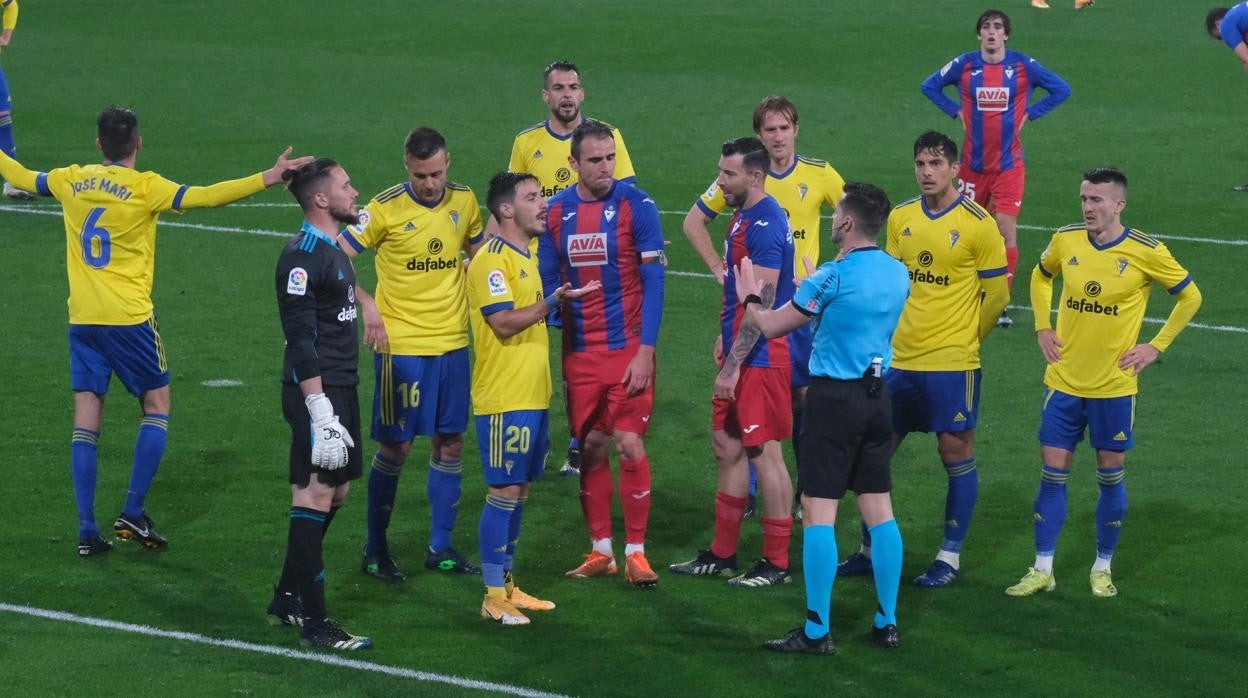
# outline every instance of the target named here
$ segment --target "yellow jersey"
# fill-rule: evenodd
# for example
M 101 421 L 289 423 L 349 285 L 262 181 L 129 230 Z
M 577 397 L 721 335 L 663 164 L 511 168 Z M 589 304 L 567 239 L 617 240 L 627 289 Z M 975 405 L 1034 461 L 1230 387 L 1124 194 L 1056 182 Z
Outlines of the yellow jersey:
M 1191 276 L 1174 258 L 1163 243 L 1128 227 L 1117 240 L 1101 246 L 1094 243 L 1082 223 L 1057 230 L 1042 254 L 1037 269 L 1046 280 L 1062 275 L 1056 334 L 1062 343 L 1060 360 L 1047 366 L 1044 381 L 1047 386 L 1078 397 L 1107 398 L 1136 395 L 1138 379 L 1134 372 L 1118 368 L 1119 358 L 1137 343 L 1152 285 L 1156 283 L 1173 295 L 1179 293 L 1191 283 Z M 1052 294 L 1051 280 L 1045 297 L 1037 298 L 1033 282 L 1033 306 L 1037 330 L 1051 328 L 1050 306 Z
M 119 164 L 72 165 L 45 173 L 30 172 L 0 152 L 0 175 L 22 188 L 28 182 L 38 195 L 55 197 L 61 204 L 67 243 L 67 269 L 69 284 L 69 321 L 74 324 L 113 325 L 132 325 L 145 322 L 153 316 L 152 294 L 157 223 L 161 212 L 223 205 L 265 190 L 262 173 L 206 187 L 181 186 L 151 171 L 137 171 Z
M 432 206 L 417 200 L 409 182 L 398 184 L 378 194 L 361 211 L 359 224 L 347 227 L 342 236 L 357 254 L 370 247 L 376 250 L 375 267 L 378 281 L 374 296 L 386 329 L 391 353 L 396 355 L 435 356 L 468 346 L 467 302 L 461 252 L 482 241 L 483 224 L 477 199 L 469 187 L 448 182 L 441 200 Z
M 765 192 L 777 200 L 787 216 L 793 234 L 795 251 L 794 268 L 798 280 L 807 277 L 803 257 L 808 257 L 817 267 L 820 261 L 820 218 L 824 205 L 832 209 L 843 193 L 845 182 L 838 172 L 825 161 L 798 155 L 789 169 L 783 173 L 768 172 L 765 182 Z M 711 220 L 730 209 L 717 183 L 712 183 L 697 202 L 697 206 Z
M 505 340 L 498 339 L 485 318 L 492 313 L 530 305 L 543 299 L 543 289 L 536 255 L 528 250 L 517 249 L 501 237 L 493 237 L 480 249 L 469 267 L 467 282 L 471 321 L 476 359 L 473 371 L 471 396 L 475 416 L 523 410 L 548 410 L 552 391 L 548 335 L 544 320 Z
M 0 4 L 3 8 L 3 15 L 0 24 L 3 30 L 12 30 L 16 28 L 19 14 L 19 8 L 17 0 L 0 0 Z
M 886 251 L 906 265 L 911 281 L 911 291 L 893 338 L 893 368 L 923 371 L 959 371 L 979 368 L 981 293 L 980 279 L 1006 275 L 1004 240 L 992 216 L 972 200 L 961 196 L 944 211 L 930 212 L 922 196 L 895 206 L 888 219 Z
M 531 174 L 538 179 L 541 196 L 548 199 L 561 191 L 577 184 L 579 178 L 577 172 L 571 168 L 569 161 L 571 153 L 571 134 L 564 136 L 557 135 L 550 129 L 548 120 L 534 125 L 520 132 L 514 139 L 508 170 L 514 172 Z M 621 133 L 614 126 L 601 122 L 612 130 L 616 146 L 616 160 L 615 179 L 632 182 L 636 175 Z

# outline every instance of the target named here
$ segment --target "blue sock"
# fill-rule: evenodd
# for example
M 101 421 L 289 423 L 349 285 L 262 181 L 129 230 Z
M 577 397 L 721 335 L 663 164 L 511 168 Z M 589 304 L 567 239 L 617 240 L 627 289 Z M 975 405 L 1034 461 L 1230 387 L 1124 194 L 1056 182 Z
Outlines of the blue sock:
M 504 570 L 510 572 L 513 568 L 513 562 L 522 522 L 522 517 L 524 508 L 527 498 L 519 498 L 511 515 L 508 528 L 508 539 L 504 563 Z
M 835 581 L 838 556 L 834 525 L 813 525 L 805 528 L 803 542 L 803 563 L 806 589 L 807 617 L 804 630 L 807 637 L 813 639 L 821 639 L 830 632 L 830 613 L 833 585 Z
M 165 450 L 167 438 L 168 415 L 146 412 L 141 422 L 135 446 L 132 474 L 128 493 L 123 512 L 128 517 L 135 520 L 143 516 L 145 498 L 152 484 Z
M 903 548 L 901 534 L 894 518 L 870 528 L 871 534 L 875 543 L 872 549 L 872 560 L 878 607 L 874 622 L 875 627 L 880 628 L 890 624 L 896 625 L 896 608 L 902 568 Z
M 460 460 L 446 461 L 431 456 L 427 480 L 427 494 L 430 502 L 431 516 L 431 533 L 429 545 L 430 552 L 440 553 L 452 546 L 452 534 L 455 526 L 461 494 L 462 474 L 462 466 Z
M 750 477 L 749 484 L 749 488 L 748 492 L 750 497 L 756 497 L 758 484 L 757 472 L 753 462 L 748 462 L 749 473 Z
M 579 443 L 579 439 L 575 437 L 572 437 L 569 442 L 569 450 L 579 450 L 580 446 Z
M 1095 516 L 1096 524 L 1098 557 L 1107 560 L 1111 559 L 1119 539 L 1127 507 L 1127 497 L 1124 480 L 1125 474 L 1123 467 L 1105 469 L 1098 468 L 1097 472 L 1100 494 Z
M 98 466 L 98 456 L 97 445 L 99 432 L 78 428 L 74 428 L 71 445 L 71 471 L 80 522 L 79 539 L 92 539 L 100 534 L 94 515 L 94 503 Z
M 978 493 L 978 475 L 975 458 L 971 458 L 966 460 L 944 464 L 948 477 L 948 485 L 945 513 L 944 539 L 940 550 L 956 553 L 960 553 L 971 521 Z
M 372 556 L 389 556 L 388 544 L 386 535 L 396 497 L 398 480 L 403 466 L 383 456 L 379 452 L 374 456 L 368 479 L 366 520 L 367 528 L 367 537 L 365 545 L 365 554 Z
M 0 119 L 0 149 L 12 158 L 16 159 L 17 153 L 13 132 L 12 119 L 11 114 L 4 114 Z
M 1056 543 L 1067 514 L 1067 482 L 1070 476 L 1070 471 L 1043 465 L 1041 481 L 1034 508 L 1036 554 L 1040 556 L 1051 556 L 1055 554 Z
M 518 500 L 488 494 L 479 525 L 479 543 L 482 562 L 483 583 L 488 587 L 504 587 L 505 577 L 506 553 L 508 546 L 508 537 L 511 519 Z

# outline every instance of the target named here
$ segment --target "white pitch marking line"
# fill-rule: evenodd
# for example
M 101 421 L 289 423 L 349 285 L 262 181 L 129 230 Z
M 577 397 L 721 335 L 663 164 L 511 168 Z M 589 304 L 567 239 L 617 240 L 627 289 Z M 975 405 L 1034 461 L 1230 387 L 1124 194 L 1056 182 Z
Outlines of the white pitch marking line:
M 1172 240 L 1208 244 L 1236 246 L 1248 246 L 1248 239 L 1225 239 L 1169 234 L 1146 233 L 1151 237 L 1163 240 Z M 0 206 L 0 210 L 48 215 L 44 211 L 59 211 L 59 205 L 50 205 L 37 204 L 25 206 Z M 242 202 L 229 205 L 229 208 L 280 208 L 285 209 L 298 208 L 297 204 L 291 203 L 263 202 Z M 1046 232 L 1054 232 L 1057 227 L 1018 224 L 1018 229 Z M 223 228 L 173 222 L 161 224 L 176 227 L 200 228 L 210 230 L 224 230 Z M 660 210 L 659 214 L 671 216 L 685 216 L 687 211 Z M 824 215 L 821 219 L 830 220 L 831 216 Z M 278 231 L 268 231 L 264 234 L 276 234 Z M 482 205 L 481 210 L 487 210 Z
M 202 386 L 213 388 L 236 387 L 244 385 L 243 381 L 235 379 L 209 379 L 201 382 Z
M 446 684 L 464 688 L 534 698 L 568 698 L 564 695 L 510 685 L 409 669 L 365 661 L 343 658 L 342 656 L 297 650 L 285 647 L 259 644 L 230 639 L 219 639 L 193 633 L 160 629 L 144 625 L 127 623 L 26 606 L 0 602 L 0 611 L 50 620 L 72 623 L 135 634 L 294 659 L 425 682 Z
M 259 229 L 253 229 L 223 226 L 210 226 L 172 221 L 158 224 L 164 226 L 280 237 L 292 237 L 294 233 Z M 1193 328 L 1235 333 L 1248 334 L 1248 328 L 1226 325 L 1214 325 L 1192 322 L 1187 325 Z M 0 205 L 0 211 L 13 211 L 60 216 L 59 210 L 45 209 L 39 210 L 28 207 L 8 206 Z M 713 274 L 667 269 L 666 274 L 676 276 L 713 279 Z M 1145 317 L 1144 322 L 1151 324 L 1164 324 L 1164 319 Z M 1224 244 L 1248 244 L 1248 241 L 1207 240 Z M 1022 310 L 1031 310 L 1026 306 L 1009 306 L 1012 308 Z M 1186 238 L 1195 241 L 1205 241 L 1202 239 Z

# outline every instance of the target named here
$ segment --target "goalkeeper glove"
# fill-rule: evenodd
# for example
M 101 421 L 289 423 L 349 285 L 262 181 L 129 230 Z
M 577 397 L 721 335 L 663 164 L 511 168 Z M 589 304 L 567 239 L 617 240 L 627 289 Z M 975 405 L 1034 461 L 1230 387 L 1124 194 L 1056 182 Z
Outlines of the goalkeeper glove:
M 314 394 L 306 397 L 305 401 L 312 423 L 312 444 L 311 464 L 315 467 L 328 470 L 335 470 L 345 467 L 348 461 L 348 448 L 354 446 L 354 442 L 335 414 L 333 405 L 324 394 Z

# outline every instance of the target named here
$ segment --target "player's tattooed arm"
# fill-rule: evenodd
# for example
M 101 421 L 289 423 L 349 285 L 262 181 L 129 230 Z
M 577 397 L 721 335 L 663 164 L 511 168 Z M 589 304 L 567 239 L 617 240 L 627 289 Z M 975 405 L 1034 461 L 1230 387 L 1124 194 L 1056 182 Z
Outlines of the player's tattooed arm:
M 762 331 L 752 319 L 747 315 L 743 320 L 732 346 L 725 355 L 724 360 L 716 380 L 715 396 L 722 399 L 734 399 L 736 385 L 741 366 L 762 335 Z M 777 289 L 776 281 L 772 279 L 764 282 L 759 294 L 763 307 L 771 308 L 775 300 Z

